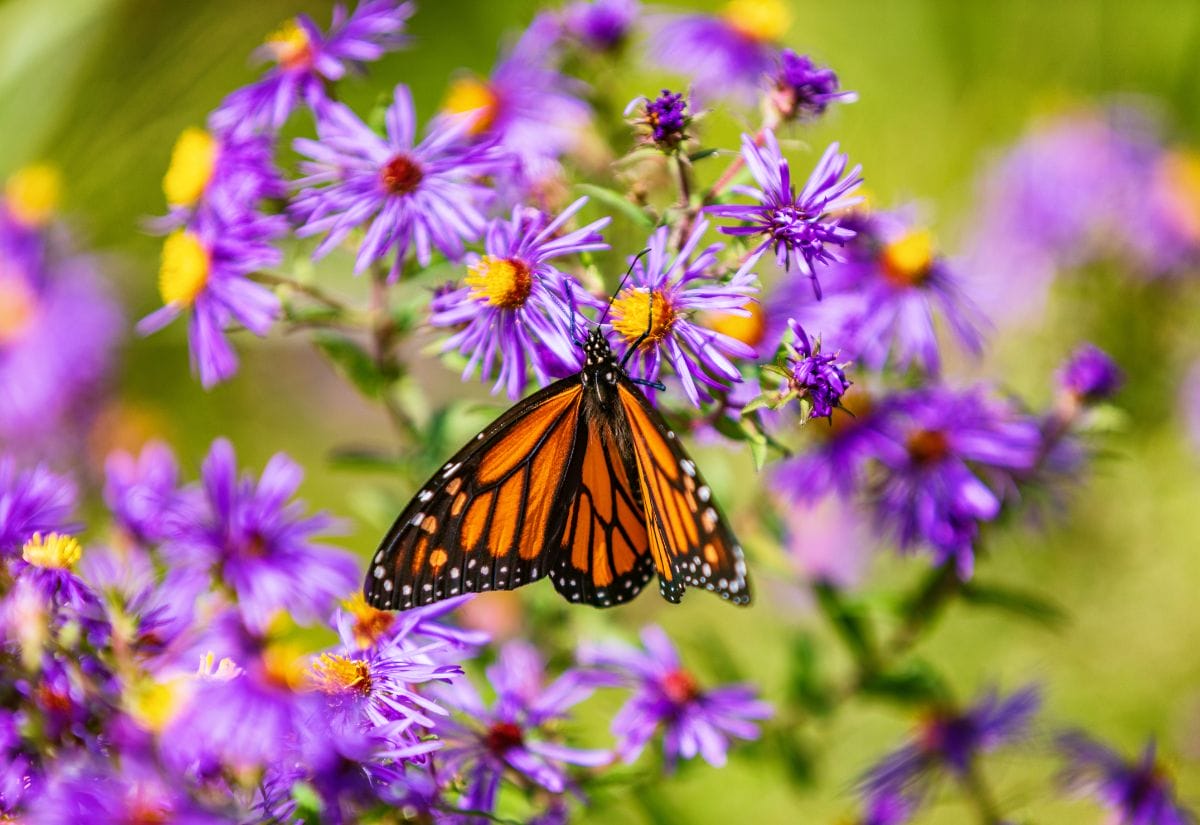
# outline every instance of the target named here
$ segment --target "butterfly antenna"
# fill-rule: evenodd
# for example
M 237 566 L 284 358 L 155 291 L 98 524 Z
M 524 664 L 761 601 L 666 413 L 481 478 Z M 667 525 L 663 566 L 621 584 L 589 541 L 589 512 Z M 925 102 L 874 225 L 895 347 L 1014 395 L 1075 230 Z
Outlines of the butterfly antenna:
M 639 260 L 651 250 L 648 248 L 643 248 L 631 261 L 627 270 L 611 297 L 609 302 L 600 318 L 599 323 L 603 323 L 607 316 L 613 303 L 620 293 L 622 288 L 631 275 L 633 269 Z
M 639 336 L 627 350 L 620 363 L 621 370 L 624 370 L 628 361 L 630 360 L 632 356 L 649 337 L 653 328 L 653 293 L 648 291 L 648 301 L 647 314 L 648 318 L 646 330 Z

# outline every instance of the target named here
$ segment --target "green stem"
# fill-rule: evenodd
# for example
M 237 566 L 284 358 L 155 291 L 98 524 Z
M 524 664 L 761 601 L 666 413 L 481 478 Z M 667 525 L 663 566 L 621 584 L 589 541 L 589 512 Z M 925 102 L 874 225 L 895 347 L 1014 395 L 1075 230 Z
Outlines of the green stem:
M 398 374 L 399 366 L 395 353 L 396 337 L 396 327 L 390 314 L 389 286 L 386 273 L 377 263 L 372 269 L 371 298 L 371 330 L 372 357 L 380 375 L 389 376 Z M 395 382 L 391 379 L 380 393 L 380 398 L 390 422 L 401 442 L 419 442 L 421 434 L 419 428 L 409 414 L 398 402 L 393 392 Z
M 285 276 L 263 271 L 251 273 L 249 277 L 256 282 L 275 287 L 284 286 L 301 293 L 332 309 L 348 314 L 354 312 L 350 306 L 316 286 Z
M 961 783 L 964 793 L 971 802 L 976 811 L 980 825 L 1001 825 L 1003 819 L 993 795 L 985 779 L 976 762 L 972 761 L 966 773 L 961 776 Z

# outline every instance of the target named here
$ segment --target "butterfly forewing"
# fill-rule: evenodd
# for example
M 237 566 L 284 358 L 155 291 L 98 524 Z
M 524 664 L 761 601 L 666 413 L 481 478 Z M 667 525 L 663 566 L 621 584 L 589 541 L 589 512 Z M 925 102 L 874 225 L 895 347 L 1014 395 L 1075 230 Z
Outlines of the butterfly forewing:
M 543 548 L 556 545 L 568 512 L 561 502 L 573 500 L 579 476 L 577 440 L 579 436 L 582 387 L 577 380 L 563 379 L 522 401 L 476 437 L 429 479 L 395 522 L 372 561 L 364 588 L 369 604 L 384 609 L 407 609 L 464 593 L 517 587 L 546 575 L 551 561 Z
M 632 443 L 648 527 L 650 552 L 658 569 L 662 596 L 677 603 L 688 585 L 713 591 L 736 604 L 749 604 L 750 596 L 742 550 L 714 499 L 710 488 L 661 415 L 627 377 L 622 377 L 618 387 L 618 397 L 632 433 Z

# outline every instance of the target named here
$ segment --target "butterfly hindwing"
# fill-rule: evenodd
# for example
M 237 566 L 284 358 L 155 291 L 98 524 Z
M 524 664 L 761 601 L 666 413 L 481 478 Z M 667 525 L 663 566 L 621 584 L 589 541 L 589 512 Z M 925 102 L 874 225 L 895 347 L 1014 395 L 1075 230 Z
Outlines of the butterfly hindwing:
M 628 421 L 649 534 L 650 554 L 658 570 L 662 595 L 669 601 L 678 602 L 687 586 L 710 590 L 739 605 L 749 604 L 750 596 L 742 551 L 713 498 L 711 490 L 669 426 L 626 376 L 618 384 L 619 401 Z
M 576 495 L 570 506 L 555 566 L 550 570 L 555 587 L 569 601 L 607 607 L 627 602 L 637 595 L 654 574 L 655 566 L 648 550 L 649 544 L 644 510 L 633 474 L 619 447 L 620 436 L 615 428 L 625 423 L 622 416 L 586 416 L 589 408 L 584 404 L 585 420 L 580 421 L 582 458 L 577 470 L 579 477 Z
M 568 511 L 558 503 L 574 498 L 579 474 L 569 469 L 578 465 L 577 442 L 580 428 L 582 387 L 577 380 L 563 379 L 520 402 L 472 440 L 428 481 L 396 520 L 370 565 L 364 588 L 368 603 L 383 609 L 408 609 L 463 593 L 514 588 L 544 576 L 550 569 Z

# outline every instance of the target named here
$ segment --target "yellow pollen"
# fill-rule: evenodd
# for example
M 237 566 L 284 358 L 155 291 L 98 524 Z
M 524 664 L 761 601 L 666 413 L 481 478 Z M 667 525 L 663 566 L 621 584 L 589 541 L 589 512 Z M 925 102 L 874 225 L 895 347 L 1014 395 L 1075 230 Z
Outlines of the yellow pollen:
M 145 729 L 157 733 L 163 731 L 171 721 L 175 720 L 186 703 L 189 693 L 189 682 L 186 678 L 178 677 L 162 682 L 155 682 L 149 679 L 132 685 L 126 692 L 127 709 L 131 717 Z
M 369 648 L 377 642 L 393 625 L 395 618 L 395 614 L 375 608 L 367 603 L 361 593 L 356 593 L 351 599 L 345 600 L 342 604 L 344 609 L 354 617 L 353 634 L 357 646 L 361 649 Z
M 296 690 L 306 685 L 306 657 L 302 648 L 295 643 L 274 642 L 267 645 L 260 656 L 264 675 L 279 687 Z
M 1166 210 L 1166 217 L 1185 238 L 1193 242 L 1200 241 L 1200 153 L 1181 149 L 1167 152 L 1157 165 L 1154 177 L 1157 191 Z
M 187 307 L 191 305 L 206 285 L 210 270 L 209 252 L 195 235 L 184 230 L 177 230 L 166 237 L 163 246 L 159 282 L 160 293 L 164 303 Z
M 168 168 L 163 180 L 163 190 L 169 206 L 191 207 L 199 200 L 212 178 L 216 162 L 217 143 L 211 134 L 199 128 L 189 127 L 181 133 L 174 146 Z
M 44 535 L 39 532 L 24 544 L 22 553 L 23 559 L 28 563 L 37 567 L 67 570 L 71 569 L 79 560 L 82 554 L 82 546 L 75 538 L 53 532 Z
M 365 696 L 369 694 L 372 686 L 369 666 L 365 661 L 332 654 L 321 654 L 312 664 L 309 674 L 309 682 L 317 690 L 328 695 L 340 695 L 357 693 Z
M 48 164 L 35 164 L 19 170 L 8 179 L 5 188 L 5 197 L 9 211 L 18 221 L 26 225 L 35 227 L 44 225 L 53 216 L 59 204 L 61 195 L 61 175 L 56 167 Z
M 653 344 L 662 340 L 669 334 L 677 316 L 666 297 L 661 290 L 650 291 L 645 288 L 637 288 L 629 287 L 622 291 L 617 299 L 613 301 L 610 312 L 614 329 L 630 342 L 635 341 L 643 335 L 647 335 L 645 345 Z
M 518 259 L 485 256 L 469 268 L 465 283 L 473 289 L 469 296 L 476 299 L 486 299 L 489 304 L 506 309 L 516 309 L 522 307 L 529 296 L 533 285 L 532 272 L 526 263 Z
M 897 286 L 912 286 L 920 284 L 929 274 L 934 258 L 933 236 L 929 230 L 921 229 L 912 231 L 884 247 L 881 258 L 882 269 L 886 278 Z
M 6 273 L 3 269 L 3 262 L 0 262 L 0 346 L 12 343 L 20 339 L 30 327 L 35 317 L 37 308 L 37 297 L 35 291 L 19 273 Z
M 306 68 L 311 62 L 312 56 L 311 44 L 308 34 L 294 17 L 284 23 L 266 38 L 265 44 L 280 65 L 288 69 Z
M 737 314 L 730 312 L 716 312 L 708 314 L 706 320 L 707 326 L 714 331 L 727 335 L 752 347 L 756 347 L 764 338 L 766 331 L 766 319 L 761 304 L 756 301 L 750 300 L 743 307 L 750 315 Z
M 722 16 L 730 26 L 751 40 L 762 42 L 778 41 L 786 34 L 792 24 L 792 14 L 784 0 L 730 0 L 723 9 Z
M 475 77 L 466 76 L 453 79 L 447 92 L 442 107 L 443 111 L 450 114 L 475 113 L 469 132 L 472 136 L 487 132 L 494 123 L 498 114 L 499 100 L 492 88 L 485 82 Z

